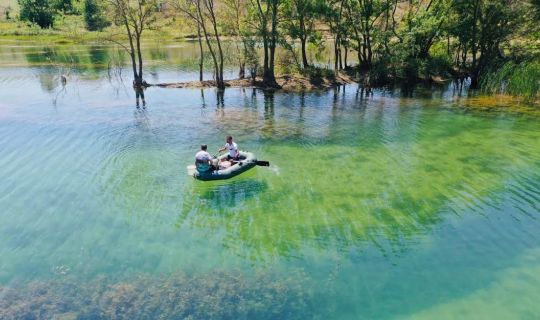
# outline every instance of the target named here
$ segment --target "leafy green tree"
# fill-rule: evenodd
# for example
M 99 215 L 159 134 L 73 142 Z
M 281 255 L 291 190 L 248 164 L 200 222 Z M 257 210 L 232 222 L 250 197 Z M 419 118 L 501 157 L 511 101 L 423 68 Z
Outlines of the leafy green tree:
M 104 6 L 97 0 L 84 0 L 84 10 L 83 14 L 87 30 L 94 31 L 101 31 L 106 27 L 110 25 L 109 21 L 106 19 Z
M 52 0 L 52 6 L 56 11 L 66 13 L 70 13 L 74 11 L 72 0 Z
M 345 52 L 345 66 L 348 48 L 348 39 L 347 35 L 349 31 L 346 25 L 344 17 L 344 9 L 346 0 L 333 0 L 327 2 L 326 10 L 324 13 L 324 21 L 328 24 L 331 33 L 334 39 L 334 71 L 336 72 L 341 69 L 343 69 L 343 65 L 341 57 L 341 48 L 344 44 Z
M 303 68 L 309 67 L 306 50 L 308 42 L 313 43 L 317 42 L 318 34 L 315 29 L 315 24 L 317 20 L 323 17 L 327 9 L 327 2 L 323 0 L 290 0 L 284 1 L 283 12 L 283 16 L 287 17 L 282 24 L 282 27 L 290 38 L 294 40 L 298 39 L 300 40 L 301 48 L 302 62 Z
M 272 87 L 279 87 L 276 81 L 275 74 L 275 51 L 279 38 L 278 28 L 279 20 L 279 14 L 283 0 L 250 0 L 251 4 L 250 8 L 252 13 L 252 17 L 255 27 L 257 35 L 261 38 L 263 45 L 263 80 L 266 85 Z
M 460 58 L 460 64 L 463 69 L 467 70 L 471 80 L 471 88 L 478 88 L 480 79 L 483 75 L 488 72 L 489 66 L 494 64 L 495 61 L 503 56 L 502 45 L 517 28 L 518 24 L 521 23 L 520 19 L 522 6 L 519 6 L 516 0 L 456 0 L 454 4 L 454 21 L 451 29 L 452 35 L 458 39 L 459 43 L 458 54 Z
M 47 0 L 18 0 L 20 8 L 20 19 L 24 21 L 28 21 L 36 24 L 42 28 L 49 28 L 53 26 L 56 11 L 51 2 Z
M 387 11 L 385 7 L 389 5 L 389 1 L 379 0 L 349 0 L 345 2 L 346 8 L 346 17 L 349 27 L 352 31 L 353 37 L 355 41 L 354 48 L 357 52 L 360 66 L 370 69 L 373 63 L 373 48 L 377 43 L 375 37 L 378 32 L 377 28 L 378 28 L 380 24 L 376 24 L 380 19 L 383 14 Z

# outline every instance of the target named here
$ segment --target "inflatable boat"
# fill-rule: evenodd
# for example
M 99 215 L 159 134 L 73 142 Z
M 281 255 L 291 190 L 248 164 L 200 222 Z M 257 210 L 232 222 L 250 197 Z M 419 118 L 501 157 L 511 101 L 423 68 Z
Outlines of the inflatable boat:
M 227 167 L 222 167 L 219 163 L 227 161 L 227 154 L 218 157 L 213 161 L 219 166 L 219 170 L 211 170 L 203 172 L 199 172 L 194 165 L 188 166 L 188 174 L 193 176 L 195 179 L 204 181 L 228 179 L 238 175 L 258 165 L 261 166 L 269 166 L 269 161 L 258 161 L 253 153 L 244 151 L 239 151 L 240 155 L 239 160 L 234 162 L 233 164 Z

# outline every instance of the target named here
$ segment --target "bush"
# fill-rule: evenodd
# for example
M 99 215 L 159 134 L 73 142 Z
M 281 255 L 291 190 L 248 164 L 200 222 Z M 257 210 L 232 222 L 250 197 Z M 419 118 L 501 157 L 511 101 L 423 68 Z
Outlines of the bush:
M 103 6 L 99 4 L 97 0 L 84 0 L 84 18 L 87 30 L 92 31 L 101 31 L 106 27 L 110 25 L 110 22 L 106 19 Z
M 52 1 L 52 6 L 56 11 L 66 13 L 72 13 L 74 10 L 72 0 L 54 0 Z
M 20 7 L 20 19 L 24 21 L 28 21 L 36 24 L 42 28 L 49 28 L 53 26 L 54 19 L 56 12 L 52 5 L 50 1 L 46 0 L 18 0 Z

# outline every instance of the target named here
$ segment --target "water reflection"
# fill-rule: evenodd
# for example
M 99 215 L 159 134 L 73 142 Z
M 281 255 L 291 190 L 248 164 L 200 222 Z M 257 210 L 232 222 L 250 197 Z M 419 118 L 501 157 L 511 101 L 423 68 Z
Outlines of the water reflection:
M 482 209 L 474 205 L 493 193 L 504 190 L 505 177 L 514 175 L 516 167 L 508 165 L 523 156 L 525 146 L 533 144 L 532 137 L 520 136 L 521 144 L 499 149 L 500 140 L 486 140 L 482 117 L 466 118 L 446 113 L 433 114 L 429 109 L 395 105 L 399 100 L 382 100 L 371 93 L 348 92 L 342 87 L 317 98 L 317 105 L 329 104 L 329 113 L 309 107 L 309 101 L 316 98 L 314 94 L 301 94 L 291 103 L 290 95 L 265 92 L 253 91 L 254 103 L 262 102 L 264 107 L 258 113 L 260 130 L 254 131 L 266 140 L 266 156 L 279 170 L 279 174 L 261 167 L 252 171 L 257 175 L 251 186 L 246 182 L 236 185 L 234 180 L 204 191 L 196 190 L 190 192 L 177 221 L 179 225 L 225 232 L 224 245 L 237 254 L 255 260 L 264 260 L 276 256 L 297 257 L 306 247 L 344 252 L 362 249 L 368 242 L 384 253 L 399 253 L 408 247 L 412 239 L 429 232 L 443 221 L 451 208 L 466 207 L 468 212 L 482 214 Z M 232 109 L 220 124 L 252 125 L 258 121 L 250 115 L 251 109 Z M 502 140 L 514 138 L 513 129 L 503 121 L 489 124 Z M 237 122 L 231 119 L 235 112 L 239 113 Z M 531 171 L 530 164 L 519 170 Z
M 136 97 L 136 107 L 139 108 L 142 101 L 142 107 L 145 108 L 146 106 L 146 102 L 144 92 L 145 89 L 140 87 L 134 87 L 134 89 Z

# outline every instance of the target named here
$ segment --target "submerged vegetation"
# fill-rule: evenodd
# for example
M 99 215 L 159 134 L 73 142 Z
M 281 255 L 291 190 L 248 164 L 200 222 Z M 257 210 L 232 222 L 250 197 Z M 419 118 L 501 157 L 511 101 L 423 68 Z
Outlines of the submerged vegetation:
M 88 34 L 100 30 L 95 38 L 116 43 L 131 56 L 135 86 L 144 86 L 143 71 L 144 58 L 139 47 L 143 37 L 143 30 L 147 30 L 146 39 L 160 38 L 170 40 L 186 37 L 198 39 L 200 51 L 200 81 L 203 81 L 203 56 L 208 55 L 213 73 L 213 84 L 221 89 L 226 88 L 223 74 L 224 60 L 229 58 L 237 62 L 239 79 L 261 77 L 265 87 L 280 88 L 277 77 L 285 75 L 293 76 L 326 69 L 334 74 L 347 73 L 366 86 L 385 85 L 392 82 L 442 81 L 451 78 L 467 82 L 473 90 L 480 87 L 489 92 L 500 91 L 493 89 L 505 86 L 503 93 L 523 96 L 530 100 L 539 95 L 537 80 L 525 87 L 519 77 L 534 79 L 539 54 L 540 28 L 540 4 L 534 0 L 371 0 L 367 1 L 349 0 L 174 0 L 169 1 L 147 0 L 58 0 L 54 1 L 34 0 L 19 0 L 18 19 L 43 28 L 60 28 L 66 19 L 77 16 Z M 323 65 L 314 56 L 326 49 L 331 57 Z M 13 21 L 15 9 L 5 8 L 5 21 Z M 233 40 L 237 45 L 225 51 L 223 40 Z M 25 33 L 19 29 L 14 35 Z
M 308 304 L 312 302 L 310 292 L 303 288 L 305 276 L 294 273 L 288 278 L 275 279 L 269 274 L 259 274 L 252 277 L 229 272 L 214 272 L 210 274 L 191 276 L 180 274 L 160 278 L 141 276 L 128 282 L 114 281 L 105 277 L 99 277 L 90 282 L 84 283 L 73 280 L 45 280 L 9 287 L 0 287 L 0 318 L 5 320 L 16 319 L 204 319 L 304 319 L 313 317 L 313 311 Z

